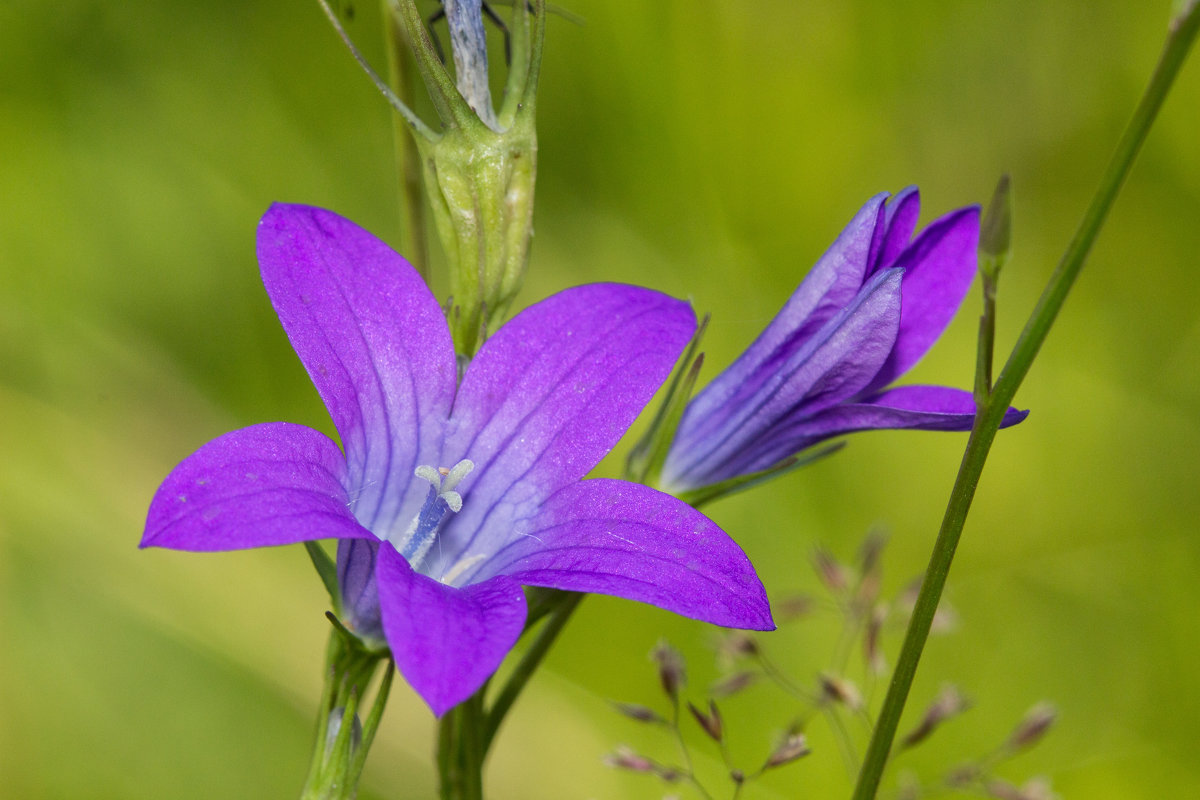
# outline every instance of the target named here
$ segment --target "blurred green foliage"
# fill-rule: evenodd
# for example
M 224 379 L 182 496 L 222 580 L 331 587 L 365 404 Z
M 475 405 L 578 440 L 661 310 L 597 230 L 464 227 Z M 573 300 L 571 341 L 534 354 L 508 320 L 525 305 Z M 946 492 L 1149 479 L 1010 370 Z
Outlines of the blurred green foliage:
M 301 548 L 204 556 L 135 549 L 149 496 L 175 462 L 231 427 L 281 418 L 329 430 L 329 422 L 274 318 L 258 280 L 252 245 L 257 218 L 273 199 L 325 205 L 394 240 L 399 220 L 387 108 L 329 30 L 314 2 L 9 0 L 0 9 L 0 793 L 13 798 L 293 797 L 304 777 L 324 639 L 323 591 Z M 586 25 L 551 19 L 543 79 L 537 236 L 522 305 L 575 282 L 614 280 L 650 284 L 714 312 L 706 343 L 713 370 L 744 348 L 868 195 L 919 182 L 928 218 L 957 205 L 986 200 L 999 173 L 1011 172 L 1016 197 L 1013 258 L 999 286 L 999 346 L 1011 342 L 1068 238 L 1152 66 L 1166 25 L 1169 2 L 736 0 L 569 0 Z M 1049 772 L 1065 797 L 1200 797 L 1197 608 L 1200 603 L 1200 286 L 1193 272 L 1200 247 L 1200 64 L 1188 65 L 1077 288 L 1017 402 L 1033 415 L 997 440 L 948 588 L 963 627 L 930 644 L 914 689 L 910 723 L 947 679 L 975 698 L 975 710 L 896 765 L 925 774 L 994 745 L 1035 699 L 1054 699 L 1062 721 L 1046 743 L 1014 764 L 1013 778 Z M 666 744 L 610 711 L 605 698 L 658 702 L 648 650 L 665 634 L 689 656 L 695 685 L 714 677 L 705 627 L 627 602 L 590 598 L 509 722 L 488 771 L 494 798 L 661 797 L 651 779 L 609 772 L 599 758 L 620 740 L 666 754 Z M 951 434 L 879 433 L 858 437 L 837 457 L 709 509 L 755 559 L 772 594 L 813 587 L 807 556 L 818 541 L 846 557 L 874 522 L 892 531 L 885 581 L 893 592 L 923 568 L 964 440 Z M 368 769 L 364 797 L 431 796 L 431 717 L 408 691 L 398 688 Z M 845 797 L 850 781 L 819 724 L 811 734 L 816 755 L 777 774 L 747 797 Z M 736 755 L 752 763 L 789 719 L 777 695 L 753 689 L 724 708 Z M 970 387 L 977 300 L 975 296 L 912 379 Z M 821 670 L 837 631 L 818 619 L 766 639 L 775 656 L 802 678 Z M 378 7 L 365 2 L 348 25 L 368 57 L 384 65 Z

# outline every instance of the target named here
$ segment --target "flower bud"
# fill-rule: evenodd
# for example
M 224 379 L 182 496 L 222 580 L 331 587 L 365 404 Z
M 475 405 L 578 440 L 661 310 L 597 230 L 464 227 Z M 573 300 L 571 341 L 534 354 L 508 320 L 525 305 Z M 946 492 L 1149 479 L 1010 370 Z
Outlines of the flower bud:
M 722 698 L 731 696 L 740 692 L 757 681 L 759 674 L 752 671 L 741 671 L 732 674 L 716 682 L 710 689 L 710 693 L 715 697 Z
M 763 769 L 775 768 L 796 760 L 811 753 L 805 736 L 801 733 L 789 734 L 768 758 Z
M 853 683 L 843 678 L 824 674 L 819 677 L 819 681 L 823 697 L 843 705 L 853 711 L 859 711 L 863 706 L 863 701 L 861 693 Z
M 818 546 L 813 553 L 813 564 L 819 578 L 829 591 L 835 594 L 839 594 L 845 591 L 849 585 L 850 580 L 848 570 L 825 548 Z
M 697 722 L 707 735 L 719 744 L 723 738 L 723 725 L 719 711 L 714 701 L 710 699 L 709 704 L 709 710 L 707 714 L 689 701 L 688 707 Z
M 980 270 L 990 281 L 994 281 L 1009 257 L 1011 244 L 1012 206 L 1009 175 L 1004 174 L 998 182 L 981 225 L 979 242 Z
M 674 703 L 678 700 L 680 689 L 686 685 L 686 672 L 685 665 L 682 655 L 670 645 L 664 641 L 659 643 L 651 653 L 652 659 L 658 664 L 660 681 L 664 691 Z
M 326 731 L 325 748 L 326 758 L 330 755 L 343 725 L 346 709 L 340 706 L 335 708 L 330 712 Z M 350 737 L 350 753 L 355 752 L 361 743 L 362 733 L 361 722 L 356 713 L 351 719 L 352 727 Z
M 621 746 L 603 760 L 606 766 L 641 773 L 654 773 L 658 771 L 658 765 L 650 759 L 642 756 L 626 746 Z
M 1011 734 L 1006 745 L 1011 750 L 1015 751 L 1029 747 L 1037 743 L 1045 734 L 1054 722 L 1057 716 L 1056 708 L 1047 703 L 1039 703 L 1029 710 L 1026 715 Z
M 943 688 L 937 697 L 927 710 L 920 723 L 902 741 L 902 748 L 911 747 L 921 742 L 934 732 L 941 723 L 961 713 L 969 707 L 969 703 L 956 687 L 950 685 Z
M 637 704 L 614 702 L 613 707 L 621 714 L 631 719 L 641 722 L 659 724 L 667 722 L 662 716 L 648 707 Z

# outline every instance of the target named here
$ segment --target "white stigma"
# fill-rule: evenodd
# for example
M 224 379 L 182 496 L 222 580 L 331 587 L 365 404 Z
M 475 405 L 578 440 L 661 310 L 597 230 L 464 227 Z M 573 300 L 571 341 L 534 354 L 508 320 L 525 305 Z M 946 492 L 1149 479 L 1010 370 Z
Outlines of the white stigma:
M 462 495 L 454 489 L 474 468 L 473 462 L 464 458 L 450 469 L 421 465 L 414 470 L 414 475 L 430 483 L 431 489 L 421 508 L 399 540 L 393 543 L 399 553 L 407 559 L 414 570 L 419 569 L 436 538 L 447 512 L 457 513 L 461 510 L 463 503 Z

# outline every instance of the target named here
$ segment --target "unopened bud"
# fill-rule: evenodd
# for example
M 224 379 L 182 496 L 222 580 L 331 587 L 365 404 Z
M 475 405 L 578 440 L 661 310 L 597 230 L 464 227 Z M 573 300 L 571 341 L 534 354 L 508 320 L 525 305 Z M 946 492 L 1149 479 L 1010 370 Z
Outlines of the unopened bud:
M 1045 734 L 1054 722 L 1057 716 L 1056 708 L 1047 703 L 1039 703 L 1028 712 L 1010 736 L 1006 746 L 1011 750 L 1020 750 L 1036 744 Z
M 680 653 L 666 642 L 662 640 L 651 653 L 652 659 L 658 664 L 660 681 L 664 691 L 673 702 L 677 701 L 680 689 L 686 685 L 686 672 L 684 659 Z
M 961 788 L 966 787 L 976 782 L 981 777 L 981 768 L 976 764 L 972 763 L 968 763 L 959 766 L 950 771 L 946 776 L 944 781 L 947 786 L 951 788 Z
M 878 568 L 881 556 L 887 543 L 887 534 L 879 529 L 872 529 L 865 538 L 859 550 L 859 571 L 864 576 L 873 572 Z
M 839 562 L 833 556 L 829 551 L 819 545 L 813 552 L 813 564 L 818 576 L 824 585 L 833 593 L 839 594 L 845 591 L 849 584 L 849 577 L 848 570 Z
M 719 646 L 720 652 L 732 657 L 754 656 L 760 651 L 756 639 L 746 631 L 729 631 L 722 639 Z
M 789 735 L 768 758 L 763 769 L 775 768 L 794 761 L 811 753 L 805 736 L 801 733 L 795 733 Z
M 329 714 L 325 743 L 326 758 L 331 754 L 344 720 L 345 708 L 340 706 L 333 709 Z M 350 752 L 352 753 L 358 749 L 361 741 L 362 730 L 361 723 L 356 713 L 352 719 L 352 727 L 350 737 Z
M 612 704 L 617 711 L 625 716 L 640 722 L 659 724 L 667 722 L 662 716 L 648 707 L 637 704 L 614 702 Z
M 707 735 L 719 744 L 723 737 L 723 725 L 719 711 L 714 701 L 710 699 L 709 704 L 709 710 L 707 714 L 689 701 L 688 707 L 697 722 Z
M 935 700 L 927 710 L 919 725 L 902 740 L 902 747 L 907 748 L 915 745 L 927 738 L 943 722 L 961 713 L 969 707 L 969 703 L 956 687 L 951 685 L 943 688 Z
M 604 762 L 606 766 L 641 773 L 657 773 L 659 768 L 656 763 L 625 746 L 619 746 L 615 752 L 605 757 Z
M 1012 213 L 1012 205 L 1009 175 L 1003 174 L 998 182 L 981 225 L 978 249 L 980 270 L 993 282 L 1009 257 L 1011 241 Z
M 659 778 L 665 782 L 674 783 L 679 781 L 683 774 L 679 768 L 675 767 L 659 766 L 655 771 Z
M 819 677 L 820 688 L 824 697 L 846 706 L 853 711 L 859 711 L 863 706 L 862 695 L 854 684 L 843 678 L 824 674 Z
M 715 697 L 722 698 L 731 696 L 740 692 L 758 680 L 758 673 L 750 671 L 742 671 L 731 674 L 711 686 L 710 693 Z

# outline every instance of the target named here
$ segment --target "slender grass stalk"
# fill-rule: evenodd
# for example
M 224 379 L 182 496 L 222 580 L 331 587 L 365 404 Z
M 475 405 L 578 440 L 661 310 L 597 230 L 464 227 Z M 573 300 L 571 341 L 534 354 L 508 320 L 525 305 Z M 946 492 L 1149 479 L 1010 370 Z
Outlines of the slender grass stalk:
M 980 405 L 893 676 L 853 794 L 853 800 L 871 800 L 875 797 L 930 628 L 986 458 L 1004 414 L 1028 372 L 1073 285 L 1127 175 L 1200 29 L 1200 4 L 1193 0 L 1183 5 L 1172 21 L 1160 60 L 1077 231 L 1045 289 L 985 403 Z
M 425 218 L 426 205 L 421 175 L 421 159 L 416 139 L 411 133 L 407 120 L 397 112 L 392 116 L 395 160 L 400 193 L 400 210 L 401 220 L 399 249 L 427 282 L 430 276 L 428 239 Z M 391 0 L 381 0 L 385 40 L 387 46 L 390 84 L 394 93 L 405 106 L 413 109 L 416 104 L 416 63 L 406 43 L 404 29 L 394 10 Z

